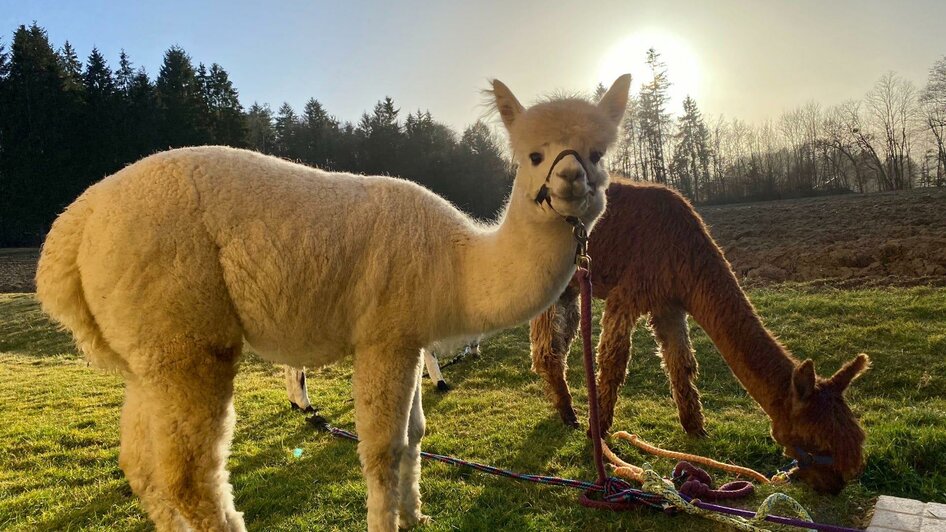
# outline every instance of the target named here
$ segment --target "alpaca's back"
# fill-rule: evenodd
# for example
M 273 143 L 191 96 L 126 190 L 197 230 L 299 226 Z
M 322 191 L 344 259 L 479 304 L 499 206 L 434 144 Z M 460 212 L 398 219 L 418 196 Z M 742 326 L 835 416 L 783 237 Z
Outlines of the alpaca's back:
M 593 273 L 596 293 L 604 297 L 612 288 L 633 289 L 630 295 L 639 299 L 638 305 L 648 310 L 655 304 L 662 304 L 668 299 L 677 299 L 692 287 L 693 277 L 707 261 L 725 261 L 698 214 L 679 193 L 660 185 L 619 180 L 612 182 L 608 190 L 608 210 L 595 227 L 589 245 L 594 264 Z
M 596 291 L 603 296 L 612 288 L 618 290 L 629 306 L 642 313 L 658 311 L 668 306 L 679 305 L 701 325 L 716 344 L 730 341 L 729 336 L 735 333 L 721 321 L 722 316 L 743 316 L 758 323 L 753 307 L 743 292 L 728 261 L 698 214 L 683 196 L 669 188 L 654 184 L 619 181 L 611 184 L 608 192 L 609 210 L 596 227 L 590 241 L 590 252 L 594 258 Z
M 369 327 L 380 311 L 390 315 L 392 304 L 420 310 L 430 305 L 415 304 L 418 284 L 435 285 L 449 280 L 429 279 L 437 261 L 452 261 L 450 254 L 438 252 L 452 233 L 462 233 L 466 221 L 449 204 L 416 185 L 398 180 L 327 173 L 247 151 L 213 147 L 176 150 L 145 158 L 89 189 L 55 224 L 44 247 L 37 279 L 39 297 L 50 314 L 72 330 L 96 360 L 96 345 L 107 345 L 106 353 L 128 353 L 179 338 L 211 345 L 237 345 L 244 336 L 262 353 L 283 362 L 311 365 L 323 364 L 349 352 L 353 344 L 379 333 Z M 426 316 L 404 316 L 413 323 L 425 323 Z

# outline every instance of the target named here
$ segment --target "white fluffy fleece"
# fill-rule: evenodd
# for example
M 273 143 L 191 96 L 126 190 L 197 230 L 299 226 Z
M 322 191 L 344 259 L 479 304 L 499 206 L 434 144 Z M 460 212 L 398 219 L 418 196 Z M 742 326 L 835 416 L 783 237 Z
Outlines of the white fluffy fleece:
M 55 222 L 42 249 L 36 291 L 45 311 L 73 332 L 81 349 L 94 364 L 120 371 L 128 385 L 122 419 L 120 464 L 159 530 L 243 530 L 242 515 L 235 510 L 225 465 L 233 425 L 232 384 L 243 339 L 268 360 L 295 366 L 320 366 L 354 354 L 355 418 L 360 437 L 359 452 L 368 487 L 368 529 L 387 531 L 423 522 L 418 488 L 420 439 L 425 430 L 419 384 L 421 347 L 439 339 L 474 335 L 524 322 L 548 306 L 572 277 L 574 244 L 569 227 L 546 205 L 533 201 L 557 152 L 575 148 L 587 160 L 592 151 L 603 152 L 613 139 L 626 102 L 630 77 L 624 76 L 597 105 L 576 99 L 548 101 L 525 110 L 503 84 L 494 81 L 496 105 L 508 130 L 520 168 L 503 219 L 495 226 L 477 225 L 442 198 L 415 184 L 401 179 L 327 172 L 248 151 L 222 147 L 183 148 L 150 156 L 91 186 Z M 604 210 L 607 177 L 600 165 L 589 166 L 586 176 L 572 156 L 557 165 L 549 183 L 555 210 L 582 218 L 589 227 Z M 542 153 L 544 161 L 533 166 L 529 154 Z

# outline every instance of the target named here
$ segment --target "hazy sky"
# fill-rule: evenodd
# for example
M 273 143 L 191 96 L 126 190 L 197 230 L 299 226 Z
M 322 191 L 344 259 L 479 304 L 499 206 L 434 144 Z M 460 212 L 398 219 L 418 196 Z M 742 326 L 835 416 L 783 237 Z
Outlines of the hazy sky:
M 665 56 L 676 101 L 690 92 L 706 113 L 757 121 L 812 100 L 829 105 L 862 96 L 881 75 L 891 69 L 922 86 L 931 63 L 946 53 L 946 0 L 757 1 L 578 1 L 446 0 L 425 2 L 343 1 L 199 2 L 178 0 L 154 2 L 0 0 L 0 31 L 8 48 L 14 27 L 37 20 L 58 48 L 68 38 L 84 59 L 96 45 L 115 68 L 120 48 L 155 76 L 166 48 L 174 43 L 183 47 L 196 62 L 218 62 L 228 70 L 246 107 L 254 101 L 270 103 L 274 109 L 286 100 L 298 110 L 311 95 L 341 119 L 354 121 L 384 95 L 392 96 L 404 112 L 421 108 L 457 128 L 474 121 L 482 112 L 480 91 L 493 76 L 506 82 L 524 103 L 555 89 L 590 91 L 599 80 L 608 85 L 619 72 L 628 70 L 642 78 L 643 49 L 652 44 Z

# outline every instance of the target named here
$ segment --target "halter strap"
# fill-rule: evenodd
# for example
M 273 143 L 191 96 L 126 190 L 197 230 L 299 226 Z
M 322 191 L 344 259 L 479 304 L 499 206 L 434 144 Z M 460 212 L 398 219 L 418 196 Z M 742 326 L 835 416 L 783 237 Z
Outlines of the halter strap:
M 535 202 L 538 204 L 545 202 L 551 207 L 551 200 L 548 185 L 552 172 L 557 164 L 563 159 L 570 155 L 575 157 L 581 166 L 587 177 L 590 175 L 583 159 L 579 153 L 572 149 L 566 149 L 559 153 L 553 161 L 546 176 L 543 184 L 539 190 L 535 198 Z
M 796 445 L 794 449 L 799 458 L 795 460 L 797 466 L 800 468 L 809 467 L 813 465 L 833 465 L 834 461 L 833 457 L 829 455 L 817 455 L 810 453 L 801 447 Z

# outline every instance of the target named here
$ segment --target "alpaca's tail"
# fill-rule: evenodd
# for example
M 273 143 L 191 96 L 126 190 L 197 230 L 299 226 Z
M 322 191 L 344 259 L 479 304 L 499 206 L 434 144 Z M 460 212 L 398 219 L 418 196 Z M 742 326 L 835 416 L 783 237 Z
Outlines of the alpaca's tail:
M 53 224 L 42 247 L 36 275 L 37 297 L 41 304 L 43 311 L 67 329 L 72 332 L 78 347 L 92 364 L 109 369 L 122 370 L 127 369 L 125 362 L 106 342 L 87 304 L 78 267 L 78 253 L 87 219 L 93 210 L 87 191 L 63 212 Z

